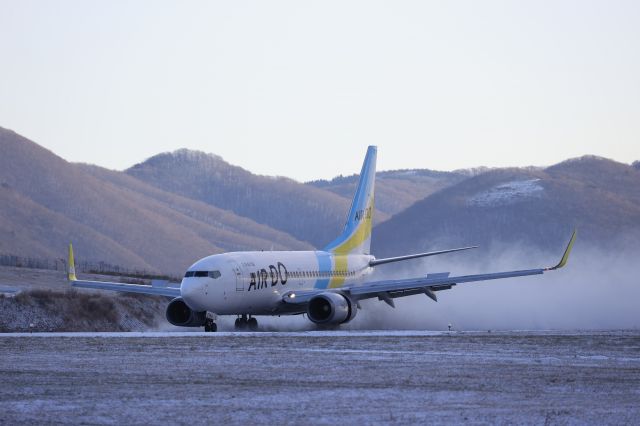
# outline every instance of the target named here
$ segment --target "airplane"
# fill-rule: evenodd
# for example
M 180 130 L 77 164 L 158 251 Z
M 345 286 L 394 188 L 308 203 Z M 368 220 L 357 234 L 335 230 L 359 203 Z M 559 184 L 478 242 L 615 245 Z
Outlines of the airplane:
M 370 253 L 370 247 L 374 207 L 374 190 L 377 154 L 377 147 L 371 145 L 367 151 L 356 191 L 342 233 L 321 251 L 252 251 L 217 254 L 202 258 L 189 267 L 179 285 L 147 285 L 78 280 L 75 271 L 73 248 L 69 244 L 68 281 L 75 287 L 166 296 L 172 299 L 166 307 L 166 320 L 175 326 L 202 327 L 208 332 L 217 331 L 217 316 L 236 316 L 235 329 L 258 329 L 256 316 L 306 315 L 309 320 L 320 327 L 335 327 L 353 320 L 361 307 L 360 300 L 375 298 L 394 307 L 394 298 L 423 294 L 437 302 L 436 293 L 464 283 L 536 275 L 565 267 L 576 238 L 575 229 L 559 263 L 551 267 L 471 275 L 451 276 L 449 272 L 428 274 L 418 277 L 376 280 L 370 276 L 376 268 L 387 264 L 477 248 L 472 246 L 378 259 Z

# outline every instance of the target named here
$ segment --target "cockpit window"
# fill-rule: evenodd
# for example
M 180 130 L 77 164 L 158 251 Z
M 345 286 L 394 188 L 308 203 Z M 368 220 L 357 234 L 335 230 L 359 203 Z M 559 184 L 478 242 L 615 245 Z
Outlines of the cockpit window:
M 216 270 L 212 271 L 187 271 L 185 275 L 185 278 L 194 277 L 209 277 L 215 279 L 216 279 L 222 276 L 221 275 L 220 271 Z

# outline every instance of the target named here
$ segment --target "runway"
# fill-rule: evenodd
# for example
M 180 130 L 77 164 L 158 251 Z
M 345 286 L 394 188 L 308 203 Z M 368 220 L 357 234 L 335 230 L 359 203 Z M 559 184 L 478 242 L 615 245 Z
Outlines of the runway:
M 443 423 L 608 424 L 635 423 L 640 413 L 640 332 L 461 332 L 379 331 L 336 331 L 277 333 L 49 333 L 0 335 L 0 381 L 0 407 L 4 423 L 141 424 L 172 422 L 181 424 L 250 423 L 318 424 L 353 423 Z

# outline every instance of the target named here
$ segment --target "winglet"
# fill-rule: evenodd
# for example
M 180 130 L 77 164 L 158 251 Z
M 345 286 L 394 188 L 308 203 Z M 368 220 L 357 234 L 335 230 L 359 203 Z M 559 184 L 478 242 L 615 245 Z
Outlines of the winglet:
M 68 256 L 68 272 L 67 277 L 69 281 L 76 281 L 77 279 L 75 271 L 75 266 L 73 249 L 72 244 L 73 243 L 69 243 Z
M 574 244 L 577 234 L 577 230 L 574 230 L 572 236 L 564 253 L 560 261 L 556 266 L 548 268 L 545 269 L 548 270 L 554 270 L 559 269 L 563 267 L 567 264 L 569 256 Z

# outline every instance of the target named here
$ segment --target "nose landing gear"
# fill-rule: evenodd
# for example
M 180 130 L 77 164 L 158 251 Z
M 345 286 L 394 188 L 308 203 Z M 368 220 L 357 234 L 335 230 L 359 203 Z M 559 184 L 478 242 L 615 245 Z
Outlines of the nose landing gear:
M 204 326 L 204 331 L 207 332 L 216 332 L 217 330 L 217 325 L 215 322 L 216 317 L 215 314 L 210 314 L 212 313 L 207 312 L 205 321 Z
M 236 318 L 234 325 L 236 330 L 244 330 L 248 329 L 255 332 L 258 328 L 258 324 L 257 319 L 248 315 L 244 314 Z

